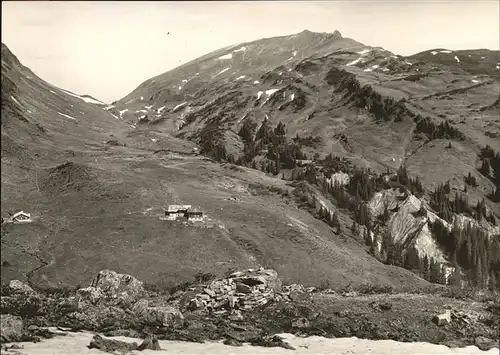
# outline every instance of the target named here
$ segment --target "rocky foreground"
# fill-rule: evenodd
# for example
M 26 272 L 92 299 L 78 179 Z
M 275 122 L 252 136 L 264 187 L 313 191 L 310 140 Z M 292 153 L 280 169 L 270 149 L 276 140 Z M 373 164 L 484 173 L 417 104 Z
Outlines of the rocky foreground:
M 79 334 L 97 333 L 87 345 L 91 349 L 98 349 L 106 352 L 161 351 L 161 341 L 183 341 L 199 343 L 218 341 L 228 346 L 245 347 L 251 345 L 269 348 L 278 347 L 292 351 L 298 348 L 284 338 L 275 334 L 286 333 L 296 337 L 317 336 L 328 338 L 346 338 L 353 337 L 375 340 L 393 340 L 403 342 L 423 342 L 454 347 L 475 346 L 483 351 L 498 348 L 500 304 L 498 300 L 482 301 L 467 299 L 460 300 L 435 294 L 406 294 L 374 293 L 370 290 L 343 292 L 306 288 L 301 285 L 283 285 L 275 271 L 262 269 L 239 271 L 218 279 L 213 279 L 207 275 L 168 292 L 155 292 L 134 277 L 107 270 L 101 271 L 88 287 L 69 294 L 41 293 L 18 281 L 13 281 L 2 290 L 1 307 L 2 351 L 13 354 L 10 343 L 23 342 L 38 342 L 44 338 L 53 338 L 80 332 Z M 107 337 L 125 337 L 142 340 L 132 341 L 112 339 Z

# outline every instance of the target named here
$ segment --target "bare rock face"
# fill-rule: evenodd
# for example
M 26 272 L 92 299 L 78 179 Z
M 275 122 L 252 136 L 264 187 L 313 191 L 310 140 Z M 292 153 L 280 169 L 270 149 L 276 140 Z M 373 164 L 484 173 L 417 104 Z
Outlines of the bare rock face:
M 139 280 L 130 275 L 117 273 L 111 270 L 102 270 L 92 282 L 90 287 L 78 290 L 79 299 L 83 307 L 85 304 L 98 305 L 110 305 L 122 307 L 129 307 L 136 302 L 145 292 L 142 281 Z

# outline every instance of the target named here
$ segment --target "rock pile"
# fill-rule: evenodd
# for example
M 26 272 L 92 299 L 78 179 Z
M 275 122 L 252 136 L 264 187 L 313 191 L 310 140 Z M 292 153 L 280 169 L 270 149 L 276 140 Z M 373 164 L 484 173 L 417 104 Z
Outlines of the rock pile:
M 281 290 L 282 284 L 275 270 L 261 268 L 257 270 L 251 269 L 244 271 L 238 271 L 231 274 L 226 278 L 218 279 L 211 282 L 202 292 L 197 294 L 190 302 L 188 306 L 189 310 L 204 309 L 218 309 L 222 308 L 231 309 L 251 309 L 257 306 L 265 304 L 276 297 Z
M 188 310 L 210 309 L 208 310 L 232 310 L 236 309 L 245 310 L 249 310 L 259 306 L 264 305 L 272 301 L 295 301 L 315 291 L 315 288 L 305 288 L 301 285 L 297 285 L 283 286 L 275 270 L 260 268 L 234 272 L 225 278 L 217 279 L 213 281 L 204 288 L 202 292 L 197 294 L 189 301 Z

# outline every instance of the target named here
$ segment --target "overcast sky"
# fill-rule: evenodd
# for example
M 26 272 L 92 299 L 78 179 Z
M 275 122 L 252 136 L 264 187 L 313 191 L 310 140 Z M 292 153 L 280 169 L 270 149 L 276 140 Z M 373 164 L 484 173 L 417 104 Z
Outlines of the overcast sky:
M 2 2 L 2 40 L 23 63 L 45 80 L 57 86 L 82 94 L 89 94 L 99 99 L 110 102 L 125 96 L 145 80 L 209 52 L 226 46 L 256 39 L 296 33 L 306 29 L 316 32 L 332 32 L 337 29 L 345 36 L 368 45 L 380 46 L 401 55 L 408 55 L 431 48 L 464 49 L 482 48 L 499 50 L 499 1 L 459 1 L 400 1 L 341 1 L 219 2 L 107 2 L 103 1 L 89 2 L 36 2 L 24 1 Z

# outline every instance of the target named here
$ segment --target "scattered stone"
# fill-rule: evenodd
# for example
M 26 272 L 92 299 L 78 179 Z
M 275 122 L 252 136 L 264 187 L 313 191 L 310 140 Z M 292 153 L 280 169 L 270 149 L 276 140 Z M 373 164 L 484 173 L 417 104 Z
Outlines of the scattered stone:
M 240 321 L 244 319 L 243 315 L 242 315 L 241 311 L 237 310 L 234 310 L 228 317 L 229 320 L 236 321 Z
M 483 351 L 487 351 L 493 348 L 498 347 L 499 347 L 499 342 L 500 341 L 491 339 L 481 336 L 479 336 L 475 338 L 475 344 L 479 349 Z
M 241 347 L 243 344 L 239 341 L 233 338 L 228 338 L 223 341 L 223 344 L 230 346 Z
M 138 346 L 136 350 L 142 351 L 143 350 L 152 350 L 157 351 L 162 350 L 159 344 L 157 337 L 153 335 L 154 336 L 147 336 L 146 338 L 141 345 Z
M 138 349 L 138 344 L 134 342 L 132 343 L 110 339 L 103 338 L 99 335 L 94 335 L 88 347 L 90 349 L 98 349 L 105 352 L 114 353 L 115 351 L 122 352 L 127 352 Z
M 450 323 L 451 321 L 451 312 L 452 311 L 448 310 L 444 313 L 433 317 L 433 322 L 439 326 L 442 326 Z
M 295 348 L 286 342 L 280 337 L 276 335 L 272 336 L 263 336 L 254 338 L 250 340 L 250 344 L 254 346 L 271 347 L 280 347 L 291 350 L 296 350 Z
M 292 327 L 300 329 L 307 328 L 310 326 L 310 323 L 308 319 L 304 318 L 300 318 L 295 320 L 292 322 Z

